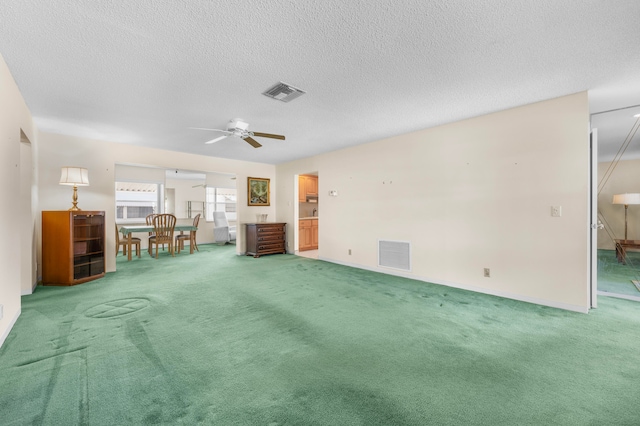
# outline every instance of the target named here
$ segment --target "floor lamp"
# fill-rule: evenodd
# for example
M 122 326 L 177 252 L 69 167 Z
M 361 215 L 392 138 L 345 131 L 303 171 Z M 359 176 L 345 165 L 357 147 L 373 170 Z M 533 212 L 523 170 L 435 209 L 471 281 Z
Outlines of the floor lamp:
M 635 205 L 640 204 L 640 193 L 626 193 L 622 194 L 617 194 L 613 196 L 613 204 L 623 204 L 625 208 L 625 226 L 624 239 L 627 240 L 627 211 L 629 205 Z

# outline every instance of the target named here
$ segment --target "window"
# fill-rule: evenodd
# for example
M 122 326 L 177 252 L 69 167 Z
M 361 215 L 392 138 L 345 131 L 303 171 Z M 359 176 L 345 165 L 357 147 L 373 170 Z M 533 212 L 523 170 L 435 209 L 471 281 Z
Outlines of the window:
M 120 182 L 116 182 L 116 220 L 120 223 L 144 223 L 146 216 L 155 213 L 161 213 L 159 206 L 163 205 L 160 203 L 163 185 L 158 183 Z
M 236 190 L 235 188 L 224 188 L 212 187 L 206 186 L 206 221 L 213 221 L 213 211 L 224 211 L 226 214 L 229 221 L 237 221 L 236 205 L 237 201 Z

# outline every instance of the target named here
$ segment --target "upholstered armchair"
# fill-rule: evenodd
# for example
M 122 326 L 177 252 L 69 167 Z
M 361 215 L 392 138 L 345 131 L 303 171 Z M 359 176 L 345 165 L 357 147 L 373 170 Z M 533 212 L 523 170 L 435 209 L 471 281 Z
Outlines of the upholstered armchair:
M 214 240 L 217 244 L 222 245 L 226 244 L 227 242 L 236 241 L 236 226 L 229 226 L 227 218 L 225 212 L 213 212 L 214 226 Z

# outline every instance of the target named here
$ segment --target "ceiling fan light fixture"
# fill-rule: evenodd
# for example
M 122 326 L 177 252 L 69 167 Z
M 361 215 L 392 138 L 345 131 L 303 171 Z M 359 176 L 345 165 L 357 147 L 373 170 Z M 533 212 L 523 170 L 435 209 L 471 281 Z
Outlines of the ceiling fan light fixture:
M 242 119 L 237 118 L 229 121 L 227 125 L 227 130 L 232 132 L 237 131 L 246 131 L 248 128 L 248 123 L 243 121 Z
M 229 121 L 227 126 L 227 130 L 204 128 L 190 128 L 194 129 L 212 131 L 223 133 L 223 135 L 208 141 L 204 144 L 212 144 L 228 137 L 236 137 L 243 140 L 255 148 L 260 148 L 262 145 L 253 138 L 254 136 L 274 139 L 285 140 L 285 136 L 276 134 L 248 131 L 249 124 L 241 119 L 236 118 Z
M 288 102 L 306 93 L 305 91 L 283 82 L 279 82 L 273 86 L 263 92 L 262 94 L 268 97 L 284 102 Z

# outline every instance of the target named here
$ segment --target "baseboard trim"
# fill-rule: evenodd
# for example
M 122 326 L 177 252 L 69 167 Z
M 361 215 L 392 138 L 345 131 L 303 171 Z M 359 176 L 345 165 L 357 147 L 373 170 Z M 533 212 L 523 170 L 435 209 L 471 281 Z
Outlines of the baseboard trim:
M 590 308 L 581 306 L 531 297 L 473 286 L 452 282 L 432 279 L 407 273 L 375 267 L 369 267 L 348 262 L 344 262 L 329 258 L 319 257 L 318 260 L 320 260 L 355 268 L 377 272 L 389 275 L 398 276 L 419 281 L 475 292 L 514 300 L 544 306 L 570 311 L 587 314 Z
M 19 309 L 13 319 L 11 320 L 7 329 L 0 337 L 0 348 L 2 347 L 9 334 L 17 321 L 21 313 L 21 309 Z
M 21 292 L 21 296 L 25 296 L 33 294 L 37 286 L 38 282 L 35 282 L 32 286 L 31 290 L 27 292 Z
M 616 293 L 612 293 L 603 291 L 599 291 L 597 292 L 598 296 L 610 297 L 615 298 L 629 300 L 638 302 L 639 300 L 640 302 L 640 297 L 636 296 L 625 295 Z

